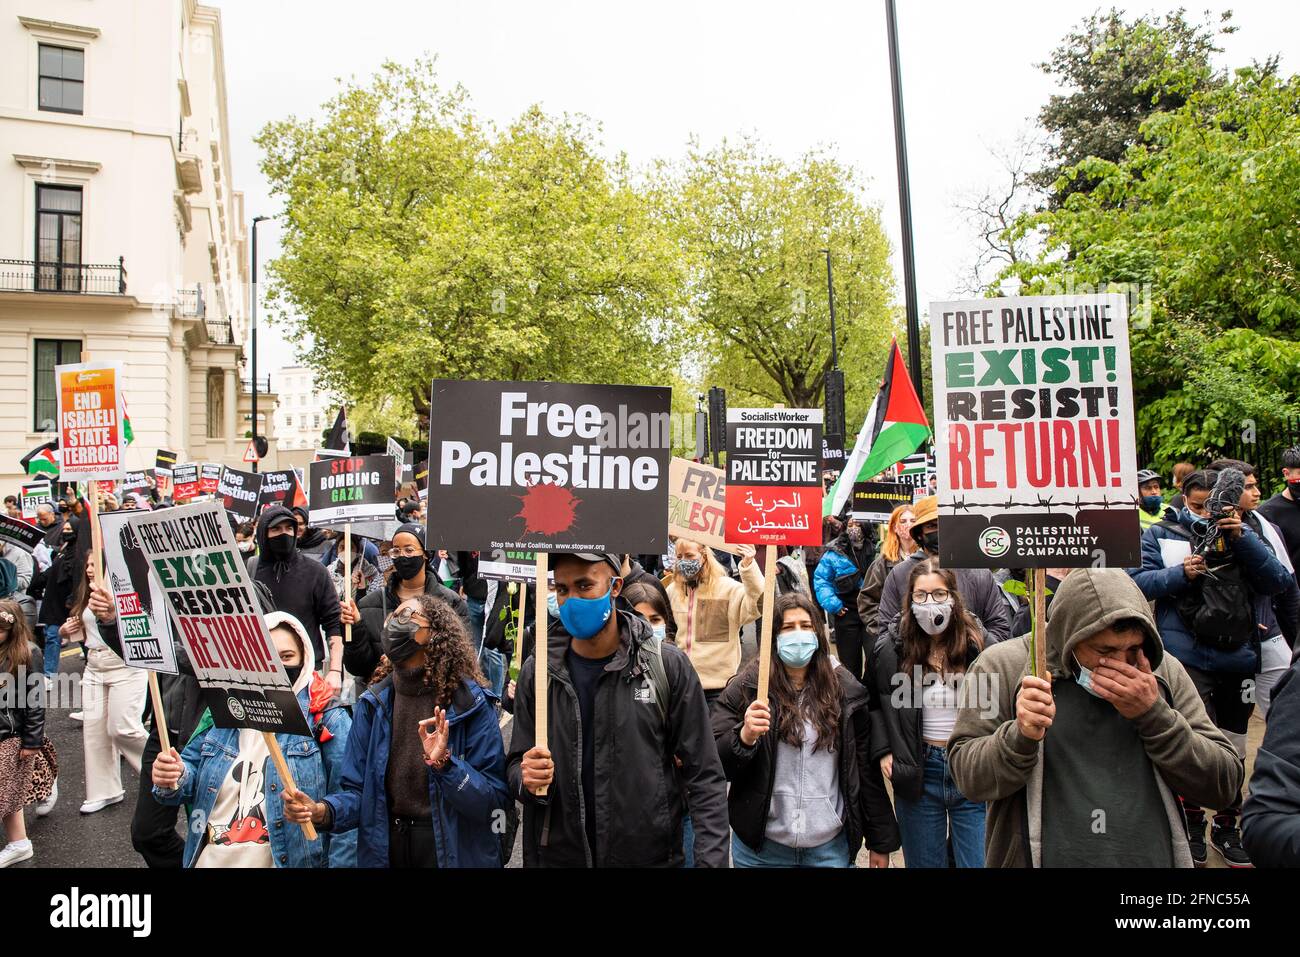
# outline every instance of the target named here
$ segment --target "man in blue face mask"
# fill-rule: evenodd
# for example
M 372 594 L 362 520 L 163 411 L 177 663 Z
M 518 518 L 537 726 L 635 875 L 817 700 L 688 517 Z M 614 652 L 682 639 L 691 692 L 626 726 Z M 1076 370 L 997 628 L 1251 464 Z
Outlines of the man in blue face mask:
M 673 644 L 658 645 L 666 688 L 658 687 L 648 665 L 647 644 L 654 636 L 650 625 L 621 601 L 621 557 L 610 553 L 580 552 L 552 556 L 560 628 L 552 618 L 548 647 L 548 748 L 535 747 L 534 663 L 531 658 L 521 668 L 514 705 L 515 717 L 507 763 L 511 789 L 524 804 L 524 866 L 681 866 L 682 828 L 687 798 L 695 828 L 696 866 L 726 867 L 728 833 L 725 778 L 711 732 L 703 690 L 689 659 Z
M 1144 469 L 1138 472 L 1139 517 L 1141 531 L 1160 521 L 1164 511 L 1161 482 L 1159 474 L 1149 469 Z

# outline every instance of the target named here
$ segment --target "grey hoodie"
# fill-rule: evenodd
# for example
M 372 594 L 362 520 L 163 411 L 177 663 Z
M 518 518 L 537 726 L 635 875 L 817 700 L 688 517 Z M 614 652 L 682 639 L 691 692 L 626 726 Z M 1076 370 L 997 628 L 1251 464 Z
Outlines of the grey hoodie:
M 1222 808 L 1241 790 L 1245 766 L 1226 737 L 1210 721 L 1198 694 L 1180 662 L 1164 652 L 1148 602 L 1123 569 L 1086 569 L 1073 570 L 1053 596 L 1047 628 L 1047 665 L 1053 681 L 1073 681 L 1076 677 L 1072 650 L 1081 641 L 1126 617 L 1140 620 L 1146 633 L 1143 651 L 1158 682 L 1160 694 L 1154 705 L 1134 722 L 1152 766 L 1169 820 L 1169 834 L 1176 866 L 1192 866 L 1177 794 L 1205 807 Z M 967 799 L 989 803 L 986 825 L 986 867 L 1040 866 L 1043 776 L 1041 744 L 1022 735 L 1015 719 L 1015 701 L 1023 678 L 1030 672 L 1028 635 L 991 646 L 978 657 L 966 676 L 962 695 L 983 693 L 989 700 L 964 702 L 949 743 L 948 762 L 955 783 Z

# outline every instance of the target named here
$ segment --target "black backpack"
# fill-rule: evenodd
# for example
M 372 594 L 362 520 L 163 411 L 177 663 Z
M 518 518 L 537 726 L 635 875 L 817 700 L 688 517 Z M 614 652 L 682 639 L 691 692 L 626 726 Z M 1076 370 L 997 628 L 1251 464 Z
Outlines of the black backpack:
M 1210 564 L 1211 556 L 1206 555 L 1209 574 L 1198 576 L 1176 600 L 1175 607 L 1197 642 L 1221 651 L 1232 651 L 1250 642 L 1257 631 L 1254 607 L 1254 593 L 1243 577 L 1239 564 L 1231 559 L 1217 565 Z M 1192 534 L 1179 524 L 1161 520 L 1159 526 L 1191 541 Z

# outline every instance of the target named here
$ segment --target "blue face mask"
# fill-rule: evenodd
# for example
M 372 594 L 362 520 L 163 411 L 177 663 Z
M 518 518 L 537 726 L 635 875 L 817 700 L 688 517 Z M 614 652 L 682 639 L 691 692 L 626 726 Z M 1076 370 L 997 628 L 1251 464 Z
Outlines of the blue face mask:
M 653 633 L 656 639 L 662 641 L 666 639 L 666 625 L 661 624 L 652 626 Z
M 1149 495 L 1140 497 L 1140 504 L 1141 508 L 1150 514 L 1157 514 L 1163 502 L 1162 496 L 1158 495 Z
M 560 614 L 557 594 L 552 591 L 547 594 L 547 603 L 548 611 L 551 617 L 559 618 Z
M 570 597 L 559 605 L 559 617 L 566 630 L 571 637 L 578 640 L 588 640 L 595 637 L 604 627 L 613 612 L 613 605 L 611 600 L 612 582 L 610 588 L 601 598 L 585 599 Z
M 818 640 L 815 634 L 809 631 L 790 631 L 780 633 L 777 637 L 777 653 L 782 662 L 792 667 L 803 667 L 809 663 L 819 644 Z
M 1095 697 L 1101 697 L 1095 689 L 1092 683 L 1092 671 L 1081 665 L 1075 655 L 1075 660 L 1078 671 L 1076 678 L 1076 682 L 1086 691 Z

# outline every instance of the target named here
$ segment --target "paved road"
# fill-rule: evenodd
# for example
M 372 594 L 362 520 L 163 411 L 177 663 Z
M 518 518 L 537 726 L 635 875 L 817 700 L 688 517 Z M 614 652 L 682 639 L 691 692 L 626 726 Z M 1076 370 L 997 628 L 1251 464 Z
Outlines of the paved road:
M 57 748 L 59 767 L 59 798 L 54 810 L 44 818 L 36 817 L 30 807 L 26 814 L 28 834 L 33 843 L 34 858 L 14 867 L 143 867 L 143 862 L 131 846 L 129 829 L 138 787 L 138 776 L 123 762 L 124 801 L 90 815 L 83 815 L 78 811 L 85 798 L 84 756 L 81 724 L 68 717 L 72 709 L 65 708 L 46 711 L 46 732 Z M 80 676 L 82 669 L 80 646 L 64 649 L 60 671 Z

